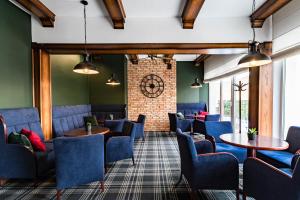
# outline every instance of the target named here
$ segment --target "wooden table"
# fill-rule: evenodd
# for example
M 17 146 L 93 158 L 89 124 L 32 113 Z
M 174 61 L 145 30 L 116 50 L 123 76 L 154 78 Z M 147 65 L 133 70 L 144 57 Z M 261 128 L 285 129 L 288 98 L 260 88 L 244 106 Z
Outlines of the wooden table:
M 248 140 L 247 134 L 223 134 L 219 137 L 223 142 L 234 146 L 245 148 L 247 148 L 248 156 L 249 157 L 256 157 L 256 151 L 259 150 L 283 150 L 288 149 L 289 145 L 286 141 L 279 139 L 265 136 L 261 136 L 257 135 L 255 140 Z
M 86 128 L 81 128 L 72 130 L 64 133 L 64 136 L 67 137 L 73 137 L 84 136 L 94 134 L 105 134 L 110 132 L 110 129 L 105 127 L 92 127 L 91 133 L 87 133 L 89 132 L 84 129 Z

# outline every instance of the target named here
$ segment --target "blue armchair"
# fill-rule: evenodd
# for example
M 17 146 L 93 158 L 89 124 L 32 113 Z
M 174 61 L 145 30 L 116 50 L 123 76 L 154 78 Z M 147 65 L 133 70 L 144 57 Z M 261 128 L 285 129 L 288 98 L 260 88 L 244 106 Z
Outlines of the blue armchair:
M 131 121 L 134 122 L 136 126 L 136 131 L 135 136 L 136 140 L 138 138 L 143 138 L 144 141 L 145 139 L 144 132 L 144 128 L 146 117 L 145 115 L 140 114 L 138 117 L 137 121 Z
M 135 123 L 129 122 L 130 121 L 125 121 L 123 127 L 122 132 L 114 132 L 110 133 L 108 140 L 107 138 L 106 147 L 106 164 L 120 160 L 131 158 L 133 162 L 133 164 L 135 164 L 134 159 L 133 145 L 134 145 L 135 134 L 136 130 Z
M 39 116 L 38 112 L 36 108 L 20 108 L 16 109 L 0 109 L 0 115 L 3 115 L 0 118 L 0 179 L 36 179 L 47 175 L 50 170 L 54 168 L 54 158 L 53 143 L 44 141 L 44 136 L 41 128 Z M 24 146 L 16 144 L 7 144 L 7 138 L 10 133 L 14 131 L 19 132 L 23 128 L 25 128 L 33 131 L 37 133 L 40 137 L 45 143 L 46 147 L 46 152 L 32 152 Z
M 292 159 L 297 152 L 299 152 L 300 154 L 300 127 L 292 126 L 291 126 L 288 131 L 288 132 L 286 140 L 289 144 L 289 148 L 287 150 L 281 151 L 268 151 L 262 150 L 257 152 L 257 157 L 272 165 L 276 167 L 281 168 L 291 167 L 291 163 Z
M 207 114 L 209 115 L 205 115 L 205 121 L 220 121 L 220 114 Z
M 243 199 L 246 200 L 246 196 L 250 196 L 255 198 L 257 200 L 264 200 L 268 199 L 277 200 L 281 200 L 285 199 L 292 200 L 300 200 L 300 165 L 299 158 L 295 158 L 292 166 L 295 168 L 287 168 L 283 169 L 277 168 L 257 158 L 249 158 L 245 161 L 244 165 L 243 174 Z
M 56 167 L 56 177 L 57 199 L 60 199 L 61 194 L 61 190 L 72 187 L 97 181 L 100 181 L 100 187 L 103 192 L 104 188 L 104 136 L 99 134 L 93 135 L 79 137 L 67 138 L 68 137 L 60 138 L 56 138 L 54 141 L 54 150 L 56 155 L 55 159 Z
M 206 135 L 206 133 L 205 122 L 201 120 L 196 120 L 198 119 L 194 120 L 193 127 L 193 132 L 195 133 L 199 133 L 205 135 Z
M 185 134 L 179 129 L 177 129 L 177 139 L 179 147 L 180 156 L 181 162 L 181 173 L 179 181 L 176 185 L 180 183 L 183 175 L 187 180 L 193 192 L 199 189 L 206 189 L 229 190 L 236 190 L 236 198 L 239 199 L 239 174 L 238 161 L 232 154 L 228 153 L 212 153 L 212 147 L 207 149 L 207 140 L 203 146 L 205 150 L 200 154 L 197 155 L 197 150 L 195 147 L 193 140 L 189 135 Z M 201 141 L 198 144 L 198 152 L 201 147 Z
M 219 136 L 222 134 L 229 133 L 233 133 L 233 129 L 231 123 L 232 122 L 222 121 L 221 122 L 215 121 L 206 121 L 205 123 L 206 133 L 205 138 L 209 140 L 214 144 L 214 148 L 216 152 L 227 152 L 231 153 L 237 157 L 240 163 L 243 163 L 244 161 L 247 157 L 247 149 L 233 146 L 233 145 L 223 143 L 220 138 Z
M 110 129 L 110 131 L 115 132 L 120 132 L 122 131 L 125 120 L 121 119 L 117 120 L 105 120 L 104 123 L 104 127 L 106 127 Z
M 183 132 L 187 132 L 191 130 L 191 127 L 193 123 L 193 119 L 180 119 L 178 118 L 176 113 L 168 113 L 169 120 L 170 124 L 170 133 L 172 132 L 176 132 L 177 128 L 180 128 Z

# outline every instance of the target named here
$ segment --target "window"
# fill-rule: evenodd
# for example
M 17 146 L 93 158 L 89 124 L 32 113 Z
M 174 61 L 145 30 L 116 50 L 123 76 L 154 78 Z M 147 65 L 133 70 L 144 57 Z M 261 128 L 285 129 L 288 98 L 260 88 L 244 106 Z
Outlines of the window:
M 222 121 L 231 121 L 231 111 L 232 101 L 232 78 L 230 77 L 231 78 L 222 79 L 221 84 L 221 89 L 222 87 L 221 93 L 221 97 L 222 101 L 221 106 L 221 117 Z
M 209 112 L 212 114 L 220 114 L 220 81 L 213 81 L 209 83 Z

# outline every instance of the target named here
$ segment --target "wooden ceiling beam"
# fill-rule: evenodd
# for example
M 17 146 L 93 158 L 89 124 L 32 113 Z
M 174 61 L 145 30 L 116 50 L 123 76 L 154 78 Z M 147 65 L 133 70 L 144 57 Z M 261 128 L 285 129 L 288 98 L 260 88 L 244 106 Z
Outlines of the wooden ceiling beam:
M 90 54 L 229 54 L 246 53 L 248 48 L 248 43 L 123 43 L 119 44 L 87 44 L 86 47 Z M 42 44 L 32 43 L 33 47 L 44 49 L 53 54 L 83 54 L 85 48 L 84 44 L 75 44 L 65 43 L 67 44 L 59 43 L 48 43 Z
M 137 54 L 129 54 L 127 55 L 129 59 L 132 64 L 138 64 L 138 61 L 139 59 Z
M 186 3 L 183 10 L 182 16 L 182 20 L 183 28 L 186 29 L 193 29 L 194 23 L 203 5 L 205 0 L 186 0 Z
M 41 1 L 37 0 L 17 0 L 18 3 L 34 15 L 39 18 L 43 27 L 54 27 L 55 18 L 55 14 L 42 3 Z
M 115 29 L 124 29 L 125 20 L 126 16 L 124 8 L 122 2 L 122 0 L 103 0 L 103 1 L 110 16 L 113 23 L 114 30 Z
M 201 54 L 203 55 L 198 56 L 194 61 L 195 66 L 200 66 L 201 64 L 201 62 L 203 62 L 212 55 L 205 54 Z
M 275 13 L 291 1 L 292 0 L 267 0 L 264 4 L 257 9 L 250 17 L 252 26 L 254 28 L 262 28 L 262 27 L 264 23 L 267 18 Z

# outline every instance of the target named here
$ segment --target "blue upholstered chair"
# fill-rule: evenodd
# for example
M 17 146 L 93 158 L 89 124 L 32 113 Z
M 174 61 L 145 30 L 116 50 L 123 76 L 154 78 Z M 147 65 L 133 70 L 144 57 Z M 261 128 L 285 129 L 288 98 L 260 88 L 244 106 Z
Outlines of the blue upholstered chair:
M 220 121 L 220 114 L 207 114 L 209 115 L 205 115 L 205 121 Z
M 233 154 L 233 155 L 237 157 L 240 163 L 243 163 L 244 161 L 247 157 L 247 150 L 244 148 L 237 147 L 232 145 L 223 143 L 220 138 L 219 136 L 226 133 L 233 133 L 233 130 L 231 122 L 223 121 L 220 122 L 216 121 L 206 121 L 205 123 L 206 133 L 205 138 L 211 141 L 214 145 L 215 151 L 218 152 L 229 152 Z
M 135 137 L 136 139 L 140 138 L 144 138 L 142 139 L 145 140 L 144 132 L 144 128 L 146 117 L 145 115 L 139 114 L 137 121 L 131 121 L 134 122 L 136 126 L 136 130 Z
M 180 119 L 178 118 L 176 113 L 168 113 L 169 120 L 170 126 L 170 133 L 172 132 L 176 132 L 177 128 L 180 128 L 183 132 L 187 132 L 191 130 L 192 122 L 193 124 L 193 119 Z
M 44 137 L 40 122 L 39 116 L 38 112 L 36 108 L 18 108 L 16 109 L 0 109 L 0 116 L 2 116 L 0 119 L 0 179 L 36 179 L 44 176 L 48 174 L 49 170 L 54 169 L 54 158 L 53 143 L 44 141 Z M 15 131 L 20 132 L 22 128 L 25 128 L 36 132 L 45 143 L 46 147 L 46 152 L 32 152 L 24 146 L 16 144 L 7 144 L 7 138 L 9 134 Z
M 298 152 L 300 153 L 300 127 L 292 126 L 291 126 L 288 131 L 287 137 L 286 140 L 289 144 L 289 148 L 287 150 L 283 151 L 265 151 L 261 150 L 257 152 L 257 157 L 274 166 L 280 168 L 291 167 L 291 162 L 294 155 Z
M 64 137 L 54 139 L 55 162 L 56 168 L 56 177 L 57 199 L 60 199 L 61 190 L 72 187 L 97 181 L 100 181 L 100 187 L 103 192 L 104 188 L 104 135 L 97 134 L 93 135 L 78 137 Z
M 246 196 L 250 196 L 255 198 L 257 200 L 264 200 L 268 199 L 277 200 L 284 200 L 282 199 L 291 200 L 300 200 L 300 161 L 299 156 L 294 156 L 291 164 L 291 168 L 277 168 L 257 158 L 249 158 L 245 161 L 244 165 L 243 174 L 243 199 L 246 200 Z
M 104 123 L 104 127 L 106 127 L 110 129 L 110 131 L 115 132 L 120 132 L 122 131 L 125 120 L 121 119 L 119 120 L 105 120 Z
M 195 133 L 199 133 L 205 135 L 206 135 L 206 133 L 205 122 L 201 120 L 196 119 L 195 121 L 194 119 L 193 128 L 193 132 Z
M 211 143 L 207 141 L 203 141 L 203 150 L 202 154 L 197 154 L 201 148 L 201 142 L 198 142 L 198 149 L 196 149 L 192 138 L 187 134 L 182 133 L 181 129 L 177 129 L 177 139 L 179 147 L 180 156 L 181 162 L 181 173 L 179 181 L 176 185 L 178 185 L 182 178 L 183 174 L 191 188 L 193 192 L 199 189 L 205 189 L 228 190 L 236 190 L 237 199 L 239 199 L 239 174 L 238 161 L 232 154 L 228 153 L 212 153 L 212 145 L 209 149 L 206 145 Z
M 106 164 L 120 160 L 131 158 L 134 165 L 134 155 L 133 148 L 136 130 L 135 123 L 127 121 L 125 121 L 122 130 L 122 132 L 112 132 L 111 131 L 110 136 L 107 140 L 106 145 Z

